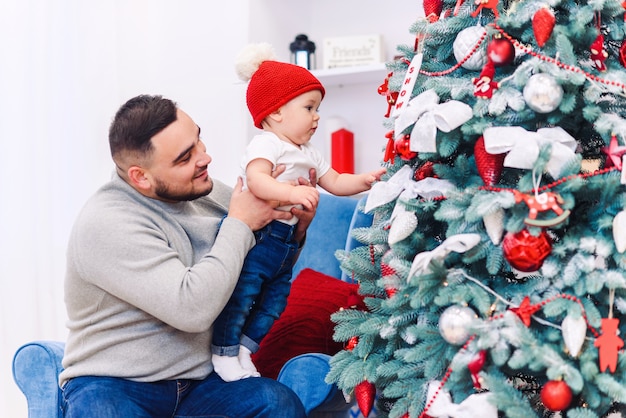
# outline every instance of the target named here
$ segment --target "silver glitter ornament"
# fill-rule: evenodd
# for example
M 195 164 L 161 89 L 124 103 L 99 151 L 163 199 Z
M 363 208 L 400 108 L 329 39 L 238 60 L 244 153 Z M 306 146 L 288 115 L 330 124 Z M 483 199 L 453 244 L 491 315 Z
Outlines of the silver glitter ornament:
M 444 310 L 439 319 L 439 331 L 444 340 L 449 343 L 455 345 L 462 345 L 470 338 L 470 332 L 468 328 L 470 324 L 477 316 L 475 312 L 469 307 L 458 305 L 452 305 Z
M 525 101 L 529 108 L 539 113 L 548 113 L 556 109 L 561 103 L 563 96 L 563 89 L 551 75 L 544 73 L 539 73 L 531 76 L 523 90 L 523 96 Z

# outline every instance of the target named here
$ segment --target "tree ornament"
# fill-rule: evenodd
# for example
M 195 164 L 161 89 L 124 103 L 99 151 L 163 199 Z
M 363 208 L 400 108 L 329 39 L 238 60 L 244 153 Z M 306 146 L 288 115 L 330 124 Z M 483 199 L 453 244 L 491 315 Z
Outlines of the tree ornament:
M 554 14 L 550 8 L 545 6 L 540 9 L 533 15 L 532 22 L 533 32 L 536 40 L 539 47 L 543 47 L 551 35 L 556 21 Z
M 455 58 L 458 62 L 462 62 L 461 66 L 469 70 L 476 71 L 482 69 L 486 63 L 487 59 L 487 55 L 484 47 L 481 47 L 482 43 L 482 39 L 486 36 L 486 29 L 481 26 L 477 25 L 466 28 L 459 32 L 453 44 L 453 50 Z M 466 57 L 468 59 L 463 62 L 463 61 Z
M 499 245 L 502 239 L 504 231 L 504 219 L 505 213 L 502 208 L 499 208 L 483 216 L 483 221 L 487 234 L 494 245 Z
M 608 318 L 602 318 L 601 323 L 602 335 L 597 338 L 594 343 L 594 346 L 599 348 L 599 355 L 600 371 L 603 372 L 608 368 L 612 374 L 614 373 L 616 368 L 618 356 L 618 351 L 624 346 L 624 342 L 618 335 L 619 319 L 610 317 Z
M 386 97 L 387 105 L 387 111 L 384 117 L 387 118 L 389 117 L 393 106 L 396 102 L 399 94 L 399 92 L 394 92 L 390 91 L 388 85 L 390 77 L 394 74 L 390 71 L 382 84 L 378 88 L 378 94 L 382 95 Z
M 623 40 L 621 45 L 619 49 L 619 61 L 622 66 L 626 67 L 626 40 Z
M 470 14 L 473 17 L 477 17 L 478 15 L 484 8 L 489 9 L 493 12 L 495 18 L 497 19 L 499 16 L 498 9 L 497 11 L 498 0 L 475 0 L 474 3 L 478 6 L 476 10 Z
M 604 42 L 604 38 L 600 32 L 590 47 L 591 59 L 594 65 L 598 71 L 604 72 L 607 68 L 605 62 L 608 56 L 608 53 L 605 47 Z
M 547 113 L 551 112 L 557 108 L 561 102 L 563 97 L 563 89 L 551 75 L 544 73 L 539 73 L 531 76 L 523 90 L 523 96 L 525 101 L 529 108 L 539 113 Z
M 431 24 L 439 20 L 439 15 L 440 17 L 443 7 L 443 0 L 423 0 L 423 6 L 424 12 L 426 17 Z
M 426 161 L 417 169 L 416 169 L 413 177 L 415 181 L 419 181 L 429 177 L 438 178 L 434 172 L 434 163 L 431 161 Z
M 381 260 L 381 275 L 383 282 L 385 291 L 389 299 L 390 298 L 395 295 L 400 284 L 401 280 L 396 271 L 396 270 L 387 263 Z
M 513 63 L 515 56 L 515 49 L 511 41 L 501 36 L 495 36 L 487 46 L 487 56 L 493 63 L 495 67 L 507 66 Z
M 584 318 L 580 316 L 576 318 L 571 315 L 567 315 L 562 322 L 561 327 L 563 339 L 566 347 L 569 353 L 572 357 L 577 357 L 584 343 L 586 334 L 587 324 Z
M 487 58 L 487 62 L 478 77 L 471 80 L 475 86 L 474 91 L 474 96 L 481 98 L 492 98 L 493 92 L 499 88 L 499 83 L 492 80 L 494 79 L 495 73 L 495 67 L 493 61 Z
M 625 153 L 626 155 L 626 146 L 621 146 L 618 144 L 618 140 L 615 134 L 613 134 L 608 147 L 603 147 L 601 151 L 607 155 L 605 164 L 605 168 L 615 167 L 619 170 L 622 170 L 622 158 Z
M 500 179 L 503 168 L 504 160 L 507 153 L 495 154 L 488 153 L 485 148 L 484 136 L 480 136 L 476 142 L 474 148 L 474 156 L 477 169 L 478 172 L 485 185 L 492 186 L 497 183 Z
M 513 268 L 523 272 L 530 272 L 537 271 L 541 266 L 546 257 L 551 253 L 552 246 L 551 239 L 543 229 L 539 236 L 533 236 L 526 228 L 516 233 L 507 233 L 503 239 L 502 246 L 504 256 Z
M 395 152 L 402 160 L 409 161 L 417 156 L 417 152 L 411 151 L 410 148 L 410 134 L 406 134 L 396 140 L 395 139 L 394 148 Z
M 468 364 L 468 369 L 471 375 L 474 387 L 474 388 L 478 390 L 482 388 L 482 387 L 478 373 L 481 371 L 486 361 L 487 355 L 487 350 L 480 350 L 472 359 Z
M 615 244 L 617 250 L 620 254 L 626 252 L 626 211 L 622 210 L 614 217 L 612 226 L 613 232 L 613 237 Z
M 384 135 L 387 139 L 387 142 L 384 154 L 383 161 L 385 162 L 389 162 L 394 165 L 395 159 L 395 152 L 394 131 L 390 131 Z
M 365 380 L 355 386 L 354 391 L 358 406 L 361 412 L 364 417 L 368 417 L 372 409 L 374 403 L 376 391 L 374 384 L 366 380 Z
M 359 339 L 358 336 L 352 336 L 347 342 L 345 348 L 347 351 L 351 351 L 355 348 L 358 343 Z
M 388 237 L 388 243 L 391 245 L 398 243 L 408 237 L 416 229 L 418 222 L 417 218 L 413 212 L 404 210 L 400 210 L 393 218 Z
M 531 318 L 534 313 L 541 309 L 541 305 L 539 304 L 535 305 L 531 305 L 529 296 L 525 296 L 522 302 L 519 306 L 515 308 L 509 309 L 518 316 L 522 321 L 526 327 L 529 327 L 531 323 Z
M 549 227 L 557 225 L 564 221 L 570 214 L 570 210 L 564 210 L 559 206 L 565 202 L 560 195 L 552 192 L 547 192 L 531 194 L 525 194 L 513 189 L 516 203 L 525 202 L 529 209 L 529 215 L 524 221 L 527 225 L 543 227 Z M 537 219 L 538 214 L 547 211 L 553 211 L 557 216 L 553 218 L 545 219 Z
M 452 305 L 445 309 L 439 319 L 439 331 L 444 340 L 450 344 L 457 345 L 462 345 L 469 339 L 470 335 L 468 328 L 472 321 L 477 318 L 476 313 L 469 307 L 458 305 Z
M 567 408 L 570 404 L 572 400 L 572 392 L 570 387 L 562 380 L 549 380 L 543 387 L 540 394 L 542 402 L 547 409 L 554 412 L 561 411 Z

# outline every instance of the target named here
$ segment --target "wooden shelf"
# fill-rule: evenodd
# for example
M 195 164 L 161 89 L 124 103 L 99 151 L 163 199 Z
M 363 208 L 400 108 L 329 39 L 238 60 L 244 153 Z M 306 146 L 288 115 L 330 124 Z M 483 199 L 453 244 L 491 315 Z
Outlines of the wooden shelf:
M 311 71 L 322 83 L 326 87 L 332 87 L 334 86 L 341 87 L 345 85 L 368 84 L 382 84 L 387 73 L 386 65 L 383 62 L 378 64 L 366 65 L 355 67 L 342 67 L 330 69 L 320 69 Z

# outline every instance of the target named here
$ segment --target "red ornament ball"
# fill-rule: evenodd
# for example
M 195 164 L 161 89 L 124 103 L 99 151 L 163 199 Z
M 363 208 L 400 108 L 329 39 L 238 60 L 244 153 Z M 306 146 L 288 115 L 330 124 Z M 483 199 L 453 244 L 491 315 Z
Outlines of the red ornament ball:
M 547 233 L 543 230 L 539 236 L 533 236 L 526 228 L 516 233 L 507 233 L 502 242 L 502 247 L 505 257 L 512 267 L 523 272 L 533 272 L 538 270 L 541 266 L 546 257 L 550 254 L 552 246 L 551 240 Z
M 512 64 L 515 57 L 515 49 L 511 41 L 502 37 L 495 38 L 488 44 L 487 51 L 487 56 L 489 57 L 496 67 L 506 66 Z
M 572 392 L 569 386 L 563 380 L 550 380 L 543 387 L 540 394 L 542 402 L 547 409 L 554 412 L 561 411 L 567 408 L 570 404 L 572 400 Z
M 402 137 L 397 139 L 394 144 L 395 152 L 399 157 L 403 160 L 409 161 L 417 156 L 417 152 L 411 151 L 410 148 L 410 135 L 407 134 Z

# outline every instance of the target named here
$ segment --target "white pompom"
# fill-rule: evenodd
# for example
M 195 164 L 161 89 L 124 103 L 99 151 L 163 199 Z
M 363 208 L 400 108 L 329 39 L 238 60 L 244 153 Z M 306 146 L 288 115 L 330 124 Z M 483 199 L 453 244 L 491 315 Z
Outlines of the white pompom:
M 236 59 L 235 66 L 236 72 L 240 79 L 247 82 L 258 69 L 262 62 L 270 60 L 276 60 L 276 56 L 273 47 L 267 43 L 259 43 L 257 44 L 251 44 L 244 48 Z

